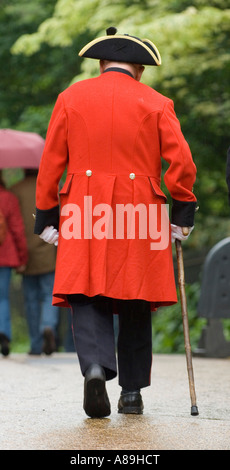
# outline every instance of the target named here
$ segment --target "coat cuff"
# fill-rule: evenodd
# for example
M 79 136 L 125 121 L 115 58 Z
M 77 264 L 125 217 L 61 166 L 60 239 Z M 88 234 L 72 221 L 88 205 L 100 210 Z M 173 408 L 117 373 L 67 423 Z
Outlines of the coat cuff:
M 187 202 L 178 200 L 172 199 L 172 205 L 171 222 L 176 225 L 182 227 L 190 227 L 194 226 L 194 217 L 196 210 L 196 202 L 192 201 Z
M 56 229 L 58 230 L 59 226 L 59 205 L 47 210 L 41 210 L 37 208 L 36 209 L 36 216 L 34 229 L 34 233 L 40 235 L 45 228 L 47 226 L 51 226 L 51 225 Z

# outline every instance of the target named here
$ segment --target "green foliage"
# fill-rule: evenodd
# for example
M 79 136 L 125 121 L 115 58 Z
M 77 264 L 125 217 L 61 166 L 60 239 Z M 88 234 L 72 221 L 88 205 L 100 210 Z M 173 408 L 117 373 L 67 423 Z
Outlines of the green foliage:
M 230 341 L 230 319 L 224 319 L 223 321 L 222 319 L 223 330 L 226 341 Z
M 77 38 L 70 46 L 63 49 L 59 47 L 51 47 L 44 43 L 39 47 L 34 55 L 30 56 L 27 47 L 23 54 L 12 54 L 11 49 L 17 38 L 26 32 L 30 38 L 47 16 L 52 15 L 56 0 L 51 0 L 47 3 L 43 0 L 24 0 L 22 4 L 14 0 L 9 0 L 0 11 L 0 62 L 1 72 L 0 103 L 0 128 L 7 127 L 40 133 L 45 138 L 46 132 L 52 109 L 58 93 L 68 86 L 71 78 L 79 69 L 76 61 Z
M 227 237 L 230 237 L 230 219 L 222 217 L 216 217 L 213 215 L 208 215 L 204 217 L 202 213 L 198 211 L 196 218 L 195 228 L 188 240 L 183 244 L 183 250 L 185 253 L 189 251 L 191 254 L 191 259 L 194 250 L 200 250 L 205 249 L 206 252 L 217 243 L 221 240 Z
M 181 311 L 181 307 L 179 299 L 179 291 L 178 294 L 178 303 L 172 306 L 162 308 L 158 309 L 156 313 L 153 314 L 152 324 L 153 340 L 153 353 L 184 353 L 184 346 L 183 325 Z M 197 317 L 197 304 L 199 297 L 200 289 L 199 282 L 186 286 L 186 293 L 188 309 L 188 313 L 191 347 L 192 349 L 196 348 L 200 337 L 203 326 L 206 324 L 206 320 Z
M 12 339 L 10 346 L 11 352 L 16 353 L 24 353 L 29 351 L 30 345 L 28 330 L 26 319 L 24 312 L 24 303 L 22 289 L 22 276 L 17 274 L 13 269 L 11 279 L 10 299 L 11 313 Z
M 157 311 L 153 313 L 152 324 L 153 346 L 153 353 L 162 353 L 166 354 L 177 353 L 185 353 L 183 326 L 180 299 L 178 289 L 178 303 L 172 306 L 157 309 Z M 186 294 L 189 327 L 190 341 L 192 351 L 195 351 L 198 346 L 198 342 L 201 336 L 201 333 L 207 322 L 205 318 L 198 317 L 197 310 L 197 306 L 200 294 L 200 282 L 196 282 L 192 284 L 188 284 L 185 286 Z M 223 331 L 226 341 L 230 341 L 230 319 L 222 320 Z
M 10 346 L 10 348 L 11 352 L 16 353 L 25 353 L 29 352 L 30 347 L 30 343 L 29 339 L 28 330 L 25 317 L 17 314 L 17 312 L 13 312 L 12 317 L 12 340 Z

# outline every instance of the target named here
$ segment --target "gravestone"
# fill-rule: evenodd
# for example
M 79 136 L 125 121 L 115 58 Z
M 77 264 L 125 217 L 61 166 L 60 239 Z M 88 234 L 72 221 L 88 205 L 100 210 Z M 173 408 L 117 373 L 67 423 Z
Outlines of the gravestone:
M 215 245 L 209 252 L 205 260 L 203 271 L 201 287 L 201 292 L 198 304 L 198 315 L 207 319 L 207 323 L 202 332 L 198 345 L 198 349 L 194 351 L 194 355 L 206 357 L 213 357 L 222 358 L 230 356 L 230 342 L 225 340 L 221 319 L 230 318 L 230 237 L 227 237 Z

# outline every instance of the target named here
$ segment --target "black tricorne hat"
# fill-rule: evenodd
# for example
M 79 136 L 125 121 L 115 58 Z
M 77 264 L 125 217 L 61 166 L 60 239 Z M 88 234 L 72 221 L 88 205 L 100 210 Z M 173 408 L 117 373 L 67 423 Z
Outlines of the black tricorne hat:
M 117 28 L 111 27 L 106 30 L 107 36 L 100 37 L 90 42 L 80 50 L 79 56 L 83 57 L 113 61 L 131 63 L 146 65 L 158 66 L 161 65 L 161 57 L 157 48 L 150 40 L 146 39 L 141 40 L 137 37 L 131 36 L 127 34 L 116 34 Z

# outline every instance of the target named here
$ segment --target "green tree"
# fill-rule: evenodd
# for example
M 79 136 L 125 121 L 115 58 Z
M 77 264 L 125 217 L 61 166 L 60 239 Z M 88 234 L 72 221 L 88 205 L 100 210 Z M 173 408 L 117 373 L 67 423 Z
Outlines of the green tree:
M 0 11 L 0 66 L 1 70 L 0 105 L 0 126 L 15 128 L 21 130 L 38 132 L 44 137 L 46 132 L 49 119 L 57 94 L 69 85 L 70 77 L 79 71 L 76 51 L 78 39 L 73 39 L 72 45 L 64 48 L 43 43 L 32 56 L 27 53 L 12 54 L 11 49 L 17 38 L 24 34 L 32 35 L 43 21 L 53 13 L 56 0 L 32 0 L 25 0 L 21 2 L 11 0 L 3 2 Z
M 198 169 L 197 180 L 194 188 L 200 209 L 197 215 L 197 221 L 203 223 L 203 217 L 228 217 L 229 211 L 225 178 L 226 153 L 229 145 L 230 107 L 230 17 L 229 0 L 217 0 L 211 2 L 207 0 L 113 0 L 59 0 L 55 3 L 48 2 L 51 13 L 44 1 L 45 20 L 33 22 L 33 32 L 29 29 L 17 39 L 11 49 L 13 61 L 27 61 L 31 66 L 31 73 L 25 78 L 24 89 L 32 89 L 31 94 L 21 93 L 24 98 L 26 94 L 27 105 L 22 108 L 18 105 L 18 110 L 15 114 L 15 125 L 22 126 L 29 121 L 35 126 L 38 118 L 37 128 L 46 122 L 44 115 L 36 114 L 36 110 L 46 109 L 49 104 L 49 113 L 58 92 L 71 83 L 98 74 L 98 63 L 89 59 L 82 60 L 76 56 L 82 46 L 95 37 L 105 34 L 105 29 L 111 25 L 115 25 L 119 32 L 127 32 L 142 38 L 147 37 L 157 44 L 162 56 L 162 66 L 157 68 L 146 67 L 143 81 L 174 100 L 176 112 L 180 120 L 185 137 L 188 141 Z M 33 0 L 32 4 L 23 0 L 29 10 L 29 5 L 41 4 L 42 0 Z M 11 14 L 15 15 L 16 2 L 13 3 Z M 37 68 L 42 65 L 43 77 Z

